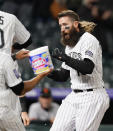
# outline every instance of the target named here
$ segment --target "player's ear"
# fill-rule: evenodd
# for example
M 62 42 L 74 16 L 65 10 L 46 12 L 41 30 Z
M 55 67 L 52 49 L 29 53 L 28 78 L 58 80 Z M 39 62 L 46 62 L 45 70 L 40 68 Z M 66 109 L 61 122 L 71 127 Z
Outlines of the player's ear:
M 74 21 L 73 25 L 74 25 L 75 28 L 78 28 L 79 22 L 78 21 Z

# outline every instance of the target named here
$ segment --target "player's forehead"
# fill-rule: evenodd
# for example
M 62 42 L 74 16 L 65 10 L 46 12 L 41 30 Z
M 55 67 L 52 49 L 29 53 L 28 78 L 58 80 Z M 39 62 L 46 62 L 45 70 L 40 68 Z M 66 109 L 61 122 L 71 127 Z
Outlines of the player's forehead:
M 73 23 L 72 20 L 69 16 L 64 16 L 60 18 L 59 19 L 58 21 L 60 26 L 67 24 L 72 24 Z

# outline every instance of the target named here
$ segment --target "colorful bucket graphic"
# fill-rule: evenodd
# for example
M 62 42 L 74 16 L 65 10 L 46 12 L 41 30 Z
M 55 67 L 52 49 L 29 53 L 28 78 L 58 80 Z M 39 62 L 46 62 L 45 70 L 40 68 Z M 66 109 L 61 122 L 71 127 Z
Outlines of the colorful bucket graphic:
M 48 48 L 49 47 L 45 46 L 34 50 L 30 52 L 30 59 L 29 57 L 30 63 L 34 72 L 34 74 L 39 74 L 48 70 L 50 69 L 48 68 L 53 68 L 53 66 L 50 55 L 48 49 Z

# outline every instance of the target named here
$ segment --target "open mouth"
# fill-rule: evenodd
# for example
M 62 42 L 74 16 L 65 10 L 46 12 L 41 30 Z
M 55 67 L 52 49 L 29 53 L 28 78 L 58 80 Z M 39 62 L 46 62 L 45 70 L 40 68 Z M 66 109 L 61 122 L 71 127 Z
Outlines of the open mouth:
M 63 38 L 64 37 L 68 35 L 68 33 L 62 33 Z
M 69 34 L 67 33 L 65 33 L 64 36 L 66 39 L 69 38 Z
M 63 33 L 61 34 L 63 38 L 68 39 L 69 39 L 69 34 L 67 33 Z

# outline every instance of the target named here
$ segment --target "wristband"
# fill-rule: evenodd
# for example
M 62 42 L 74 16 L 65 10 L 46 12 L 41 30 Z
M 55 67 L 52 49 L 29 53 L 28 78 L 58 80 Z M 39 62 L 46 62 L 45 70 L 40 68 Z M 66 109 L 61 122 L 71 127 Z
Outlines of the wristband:
M 11 56 L 14 61 L 16 60 L 16 54 L 12 54 L 12 56 Z

